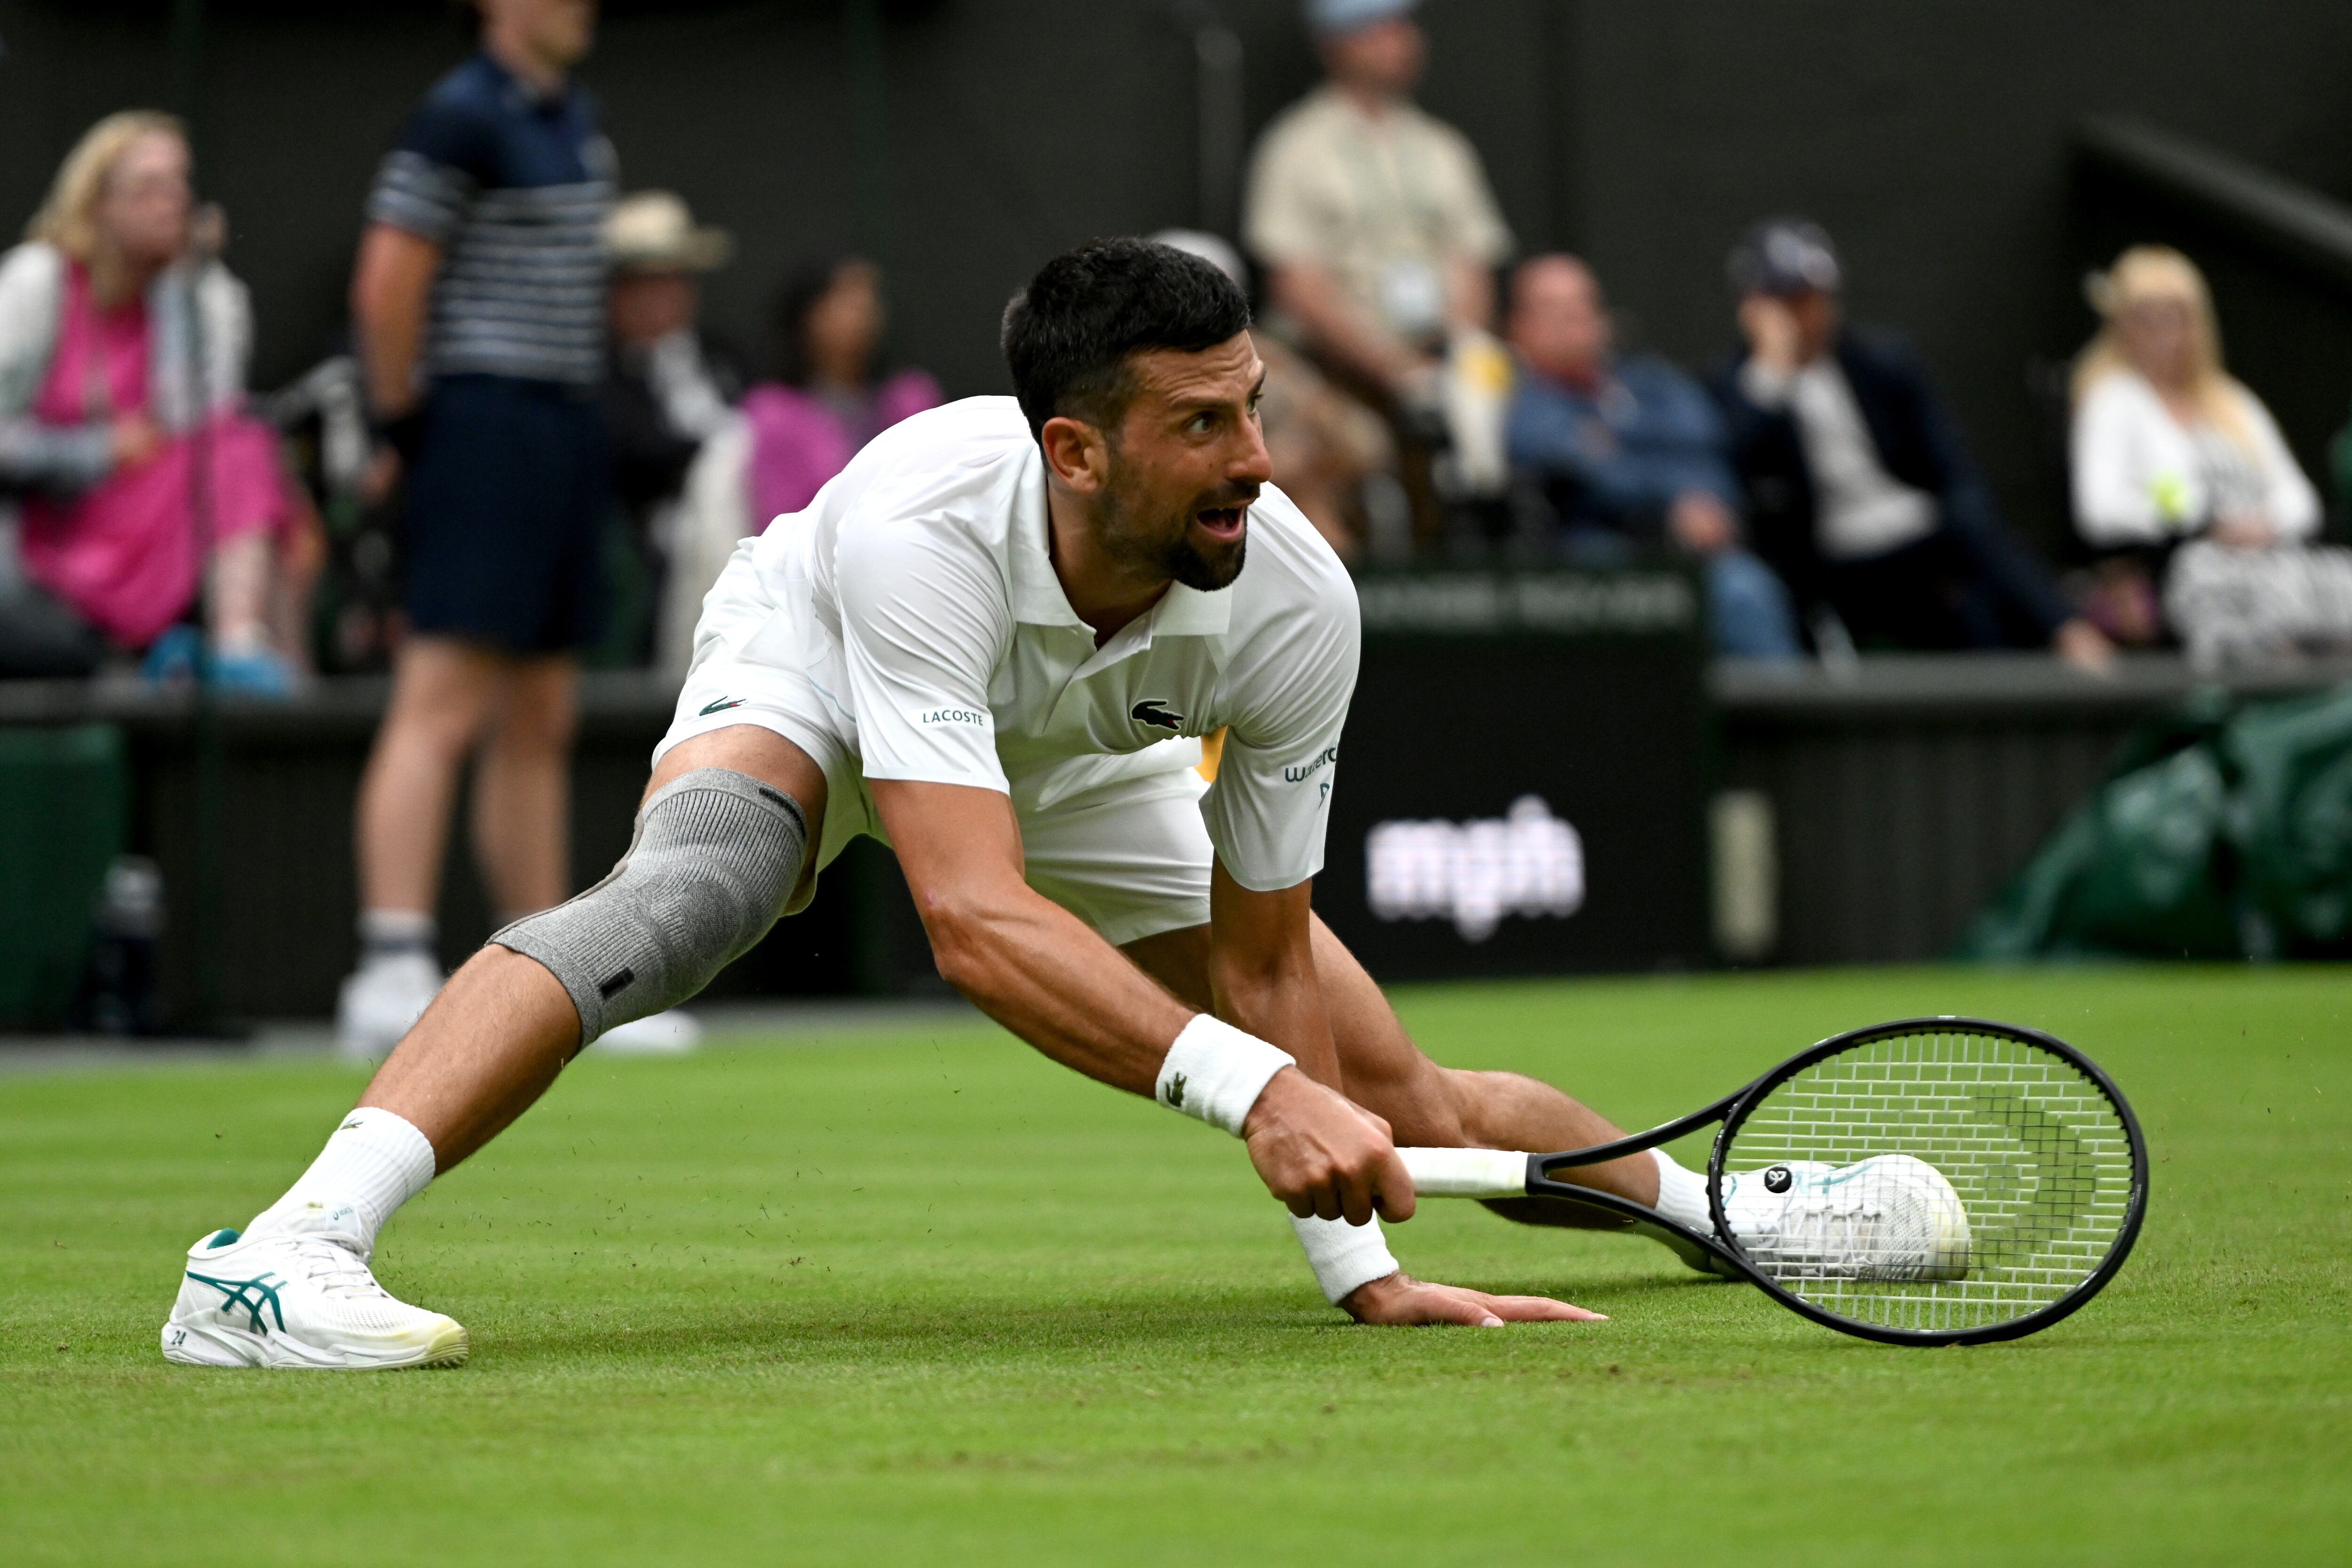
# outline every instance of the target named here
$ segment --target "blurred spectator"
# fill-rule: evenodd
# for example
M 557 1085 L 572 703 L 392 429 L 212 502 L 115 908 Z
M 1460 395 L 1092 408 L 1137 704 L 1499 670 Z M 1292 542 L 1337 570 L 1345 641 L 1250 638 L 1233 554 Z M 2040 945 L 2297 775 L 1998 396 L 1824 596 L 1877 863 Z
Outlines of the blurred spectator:
M 1752 542 L 1813 619 L 1816 641 L 1921 649 L 2048 645 L 2078 667 L 2102 671 L 2113 662 L 2113 644 L 2060 595 L 2048 572 L 2011 537 L 1925 364 L 1892 336 L 1843 324 L 1839 298 L 1843 272 L 1828 235 L 1812 223 L 1779 219 L 1759 224 L 1740 239 L 1728 262 L 1747 350 L 1728 361 L 1715 385 L 1748 498 Z
M 1721 415 L 1699 384 L 1660 356 L 1618 356 L 1598 281 L 1583 263 L 1571 256 L 1533 257 L 1519 267 L 1512 280 L 1508 338 L 1521 367 L 1509 408 L 1507 430 L 1511 461 L 1541 486 L 1562 526 L 1570 553 L 1589 559 L 1622 556 L 1635 547 L 1669 548 L 1704 562 L 1714 649 L 1729 655 L 1786 659 L 1801 653 L 1788 593 L 1769 568 L 1742 547 L 1738 481 L 1727 462 Z
M 2186 256 L 2168 247 L 2142 246 L 2125 251 L 2109 272 L 2091 277 L 2087 291 L 2105 323 L 2077 360 L 2074 383 L 2073 485 L 2076 524 L 2085 539 L 2162 585 L 2165 608 L 2195 662 L 2207 666 L 2233 658 L 2275 656 L 2307 645 L 2352 643 L 2352 551 L 2308 544 L 2320 525 L 2320 502 L 2260 399 L 2225 371 L 2210 298 L 2203 276 Z
M 404 546 L 410 634 L 397 653 L 392 698 L 363 779 L 357 815 L 362 956 L 339 1003 L 338 1037 L 348 1052 L 374 1055 L 394 1043 L 439 988 L 433 913 L 457 769 L 478 749 L 472 795 L 474 843 L 495 914 L 509 919 L 560 903 L 569 891 L 568 760 L 575 712 L 576 653 L 597 636 L 605 588 L 598 554 L 608 504 L 609 458 L 594 396 L 604 362 L 604 275 L 602 227 L 614 198 L 614 160 L 587 95 L 569 80 L 593 37 L 592 0 L 479 0 L 481 49 L 425 94 L 376 176 L 352 290 L 356 333 L 372 412 L 405 469 Z
M 1425 62 L 1425 40 L 1413 17 L 1418 0 L 1307 0 L 1305 14 L 1327 73 L 1325 84 L 1279 116 L 1266 130 L 1253 159 L 1244 225 L 1244 245 L 1266 268 L 1270 330 L 1305 350 L 1351 391 L 1388 414 L 1417 451 L 1432 441 L 1453 444 L 1452 475 L 1459 492 L 1501 486 L 1500 401 L 1507 387 L 1507 362 L 1491 338 L 1494 269 L 1513 246 L 1473 146 L 1459 131 L 1425 114 L 1411 99 Z M 1421 491 L 1419 460 L 1407 477 Z
M 1268 332 L 1253 334 L 1266 375 L 1259 406 L 1262 433 L 1271 458 L 1276 481 L 1345 561 L 1360 554 L 1367 484 L 1386 477 L 1393 469 L 1394 449 L 1385 423 L 1362 404 L 1340 392 L 1311 362 Z M 1190 230 L 1166 230 L 1152 238 L 1210 261 L 1246 292 L 1247 271 L 1237 250 L 1216 235 Z
M 209 617 L 217 679 L 235 689 L 285 692 L 303 645 L 298 630 L 282 649 L 272 640 L 272 610 L 297 629 L 316 552 L 315 530 L 284 479 L 273 431 L 242 410 L 251 319 L 247 290 L 216 259 L 219 214 L 193 212 L 188 147 L 178 121 L 159 112 L 123 111 L 98 122 L 70 152 L 24 243 L 0 259 L 0 487 L 20 498 L 14 527 L 0 527 L 0 675 L 89 674 L 111 650 L 153 649 L 164 660 L 190 661 L 196 633 L 173 631 L 197 600 L 200 571 L 210 566 Z
M 879 431 L 944 401 L 937 381 L 919 369 L 887 370 L 881 350 L 887 321 L 879 270 L 863 258 L 835 256 L 802 267 L 788 278 L 774 307 L 772 358 L 778 379 L 754 387 L 743 398 L 740 421 L 706 443 L 688 476 L 665 589 L 656 664 L 682 675 L 690 659 L 692 636 L 702 599 L 743 537 L 762 531 L 776 517 L 799 511 Z
M 750 492 L 757 527 L 777 516 L 803 509 L 819 489 L 879 431 L 943 402 L 940 387 L 928 372 L 911 368 L 886 373 L 879 352 L 887 322 L 880 272 L 871 262 L 851 256 L 826 258 L 801 268 L 781 290 L 773 312 L 773 357 L 778 380 L 755 388 L 743 404 L 754 435 Z
M 746 380 L 736 354 L 700 329 L 698 276 L 724 265 L 733 247 L 725 231 L 697 227 L 685 203 L 670 193 L 656 191 L 629 195 L 618 204 L 605 224 L 609 347 L 600 399 L 612 460 L 614 490 L 626 516 L 636 583 L 632 603 L 614 606 L 625 643 L 622 663 L 645 663 L 666 568 L 677 544 L 688 470 L 705 444 L 733 424 Z

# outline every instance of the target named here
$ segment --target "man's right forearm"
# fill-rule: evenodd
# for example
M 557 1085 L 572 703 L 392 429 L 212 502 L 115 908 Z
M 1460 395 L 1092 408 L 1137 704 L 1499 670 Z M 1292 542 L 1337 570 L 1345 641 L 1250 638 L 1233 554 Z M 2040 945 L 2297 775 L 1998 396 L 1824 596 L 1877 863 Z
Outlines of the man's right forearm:
M 1193 1015 L 1077 918 L 1024 885 L 983 904 L 923 912 L 940 972 L 977 1007 L 1053 1060 L 1111 1086 L 1151 1098 L 1167 1049 Z
M 371 409 L 380 417 L 394 418 L 410 411 L 417 399 L 415 378 L 428 318 L 432 286 L 440 260 L 439 246 L 391 225 L 377 224 L 364 233 L 355 270 L 351 300 L 356 341 Z
M 1050 1058 L 1102 1082 L 1154 1099 L 1244 1137 L 1261 1179 L 1297 1214 L 1313 1212 L 1362 1222 L 1378 1206 L 1401 1218 L 1411 1212 L 1411 1183 L 1383 1124 L 1296 1068 L 1286 1052 L 1183 1005 L 1086 924 L 1026 885 L 1017 822 L 1005 795 L 978 787 L 881 779 L 867 781 L 930 941 L 940 975 L 985 1012 Z

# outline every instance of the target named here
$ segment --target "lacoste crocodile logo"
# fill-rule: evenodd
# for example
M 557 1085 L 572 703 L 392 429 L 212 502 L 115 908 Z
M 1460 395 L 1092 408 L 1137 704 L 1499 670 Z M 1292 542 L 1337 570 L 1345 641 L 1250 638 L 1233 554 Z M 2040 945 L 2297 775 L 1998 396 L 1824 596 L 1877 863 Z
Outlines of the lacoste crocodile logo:
M 241 1307 L 249 1316 L 252 1332 L 259 1333 L 268 1332 L 263 1321 L 262 1311 L 266 1307 L 276 1319 L 279 1333 L 285 1329 L 278 1289 L 288 1281 L 272 1271 L 247 1281 L 219 1280 L 187 1270 L 187 1278 L 222 1291 L 225 1298 L 218 1310 L 225 1313 Z
M 713 701 L 700 709 L 698 716 L 708 716 L 716 713 L 742 706 L 747 699 L 741 698 L 721 698 L 713 700 Z
M 1171 1108 L 1179 1109 L 1182 1108 L 1187 1084 L 1187 1076 L 1181 1072 L 1171 1075 L 1165 1092 L 1166 1102 Z
M 1132 718 L 1150 726 L 1164 728 L 1172 732 L 1180 731 L 1183 721 L 1183 716 L 1171 712 L 1158 699 L 1146 699 L 1136 703 L 1130 711 Z

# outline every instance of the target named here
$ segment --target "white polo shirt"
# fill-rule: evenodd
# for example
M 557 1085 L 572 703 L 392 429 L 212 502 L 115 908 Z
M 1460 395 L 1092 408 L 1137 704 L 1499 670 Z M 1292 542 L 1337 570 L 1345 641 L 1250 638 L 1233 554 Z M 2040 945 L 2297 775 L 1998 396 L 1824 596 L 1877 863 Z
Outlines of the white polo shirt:
M 1044 461 L 1014 399 L 972 398 L 918 415 L 877 435 L 802 512 L 778 517 L 713 591 L 697 642 L 722 639 L 733 671 L 758 664 L 806 677 L 840 743 L 859 758 L 864 779 L 962 784 L 1005 792 L 1024 818 L 1114 785 L 1182 770 L 1199 761 L 1199 736 L 1228 730 L 1215 780 L 1199 808 L 1216 855 L 1241 885 L 1263 892 L 1293 886 L 1319 872 L 1340 735 L 1358 666 L 1360 633 L 1355 590 L 1333 551 L 1287 498 L 1269 486 L 1249 510 L 1245 568 L 1229 588 L 1211 593 L 1172 584 L 1160 602 L 1101 645 L 1067 602 L 1049 558 Z M 730 614 L 730 582 L 747 567 L 757 578 L 758 620 Z

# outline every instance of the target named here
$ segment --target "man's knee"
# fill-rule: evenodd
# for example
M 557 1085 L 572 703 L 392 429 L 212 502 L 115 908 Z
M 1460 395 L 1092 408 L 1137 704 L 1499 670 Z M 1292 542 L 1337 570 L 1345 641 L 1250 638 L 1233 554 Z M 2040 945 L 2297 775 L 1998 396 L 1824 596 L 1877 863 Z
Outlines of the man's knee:
M 531 661 L 512 674 L 497 713 L 492 744 L 510 752 L 531 755 L 557 755 L 568 750 L 577 727 L 577 678 L 570 659 Z
M 1345 1090 L 1349 1098 L 1389 1122 L 1394 1142 L 1401 1146 L 1442 1147 L 1475 1146 L 1464 1113 L 1472 1087 L 1465 1082 L 1482 1075 L 1440 1067 L 1415 1051 L 1413 1061 L 1402 1071 L 1384 1073 L 1370 1081 L 1359 1071 L 1346 1071 Z
M 488 687 L 457 682 L 423 683 L 396 692 L 385 718 L 380 746 L 391 750 L 453 759 L 470 752 L 489 720 L 490 696 Z
M 774 923 L 798 882 L 808 847 L 806 818 L 796 801 L 751 775 L 706 768 L 683 775 L 654 793 L 641 810 L 631 849 L 607 877 L 567 904 L 512 924 L 490 940 L 540 962 L 563 984 L 579 1014 L 583 1046 L 614 1026 L 673 1007 L 698 992 L 724 966 L 756 944 Z
M 490 746 L 509 757 L 520 758 L 559 758 L 568 751 L 576 729 L 576 714 L 572 704 L 557 702 L 541 704 L 510 702 L 499 713 L 488 737 Z
M 1520 1110 L 1530 1098 L 1552 1094 L 1547 1086 L 1518 1073 L 1496 1071 L 1442 1070 L 1448 1082 L 1448 1094 L 1458 1126 L 1463 1147 L 1510 1147 L 1519 1134 L 1514 1130 L 1525 1121 Z

